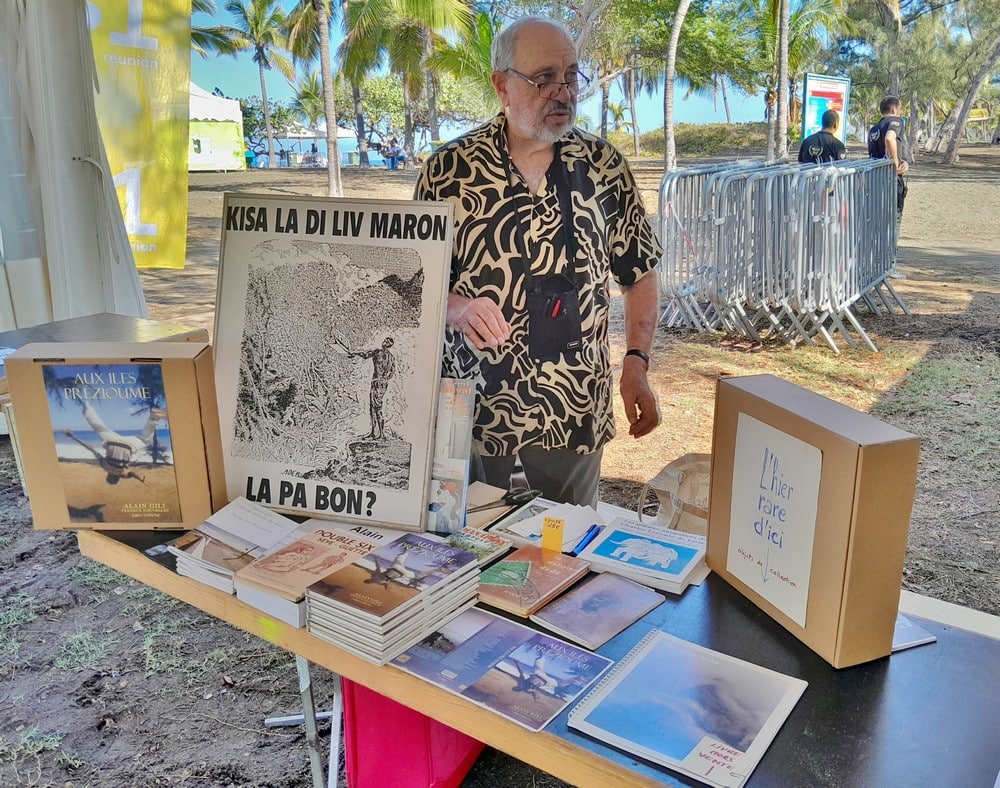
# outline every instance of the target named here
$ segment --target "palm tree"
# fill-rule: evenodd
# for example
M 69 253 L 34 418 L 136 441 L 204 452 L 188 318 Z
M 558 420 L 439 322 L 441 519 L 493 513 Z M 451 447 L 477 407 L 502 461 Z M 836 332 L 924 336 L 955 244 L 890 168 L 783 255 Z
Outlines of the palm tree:
M 674 81 L 676 70 L 678 44 L 683 23 L 691 4 L 691 0 L 680 0 L 678 7 L 671 24 L 671 29 L 664 71 L 665 78 L 664 87 L 664 103 L 665 149 L 664 159 L 666 171 L 673 171 L 676 167 L 676 148 L 673 117 L 674 113 Z
M 289 46 L 296 60 L 311 61 L 319 56 L 324 112 L 326 117 L 328 190 L 329 196 L 343 196 L 343 191 L 340 168 L 340 159 L 337 132 L 337 114 L 334 93 L 334 80 L 331 63 L 330 38 L 331 6 L 329 0 L 299 0 L 288 16 Z
M 294 78 L 294 68 L 287 56 L 287 40 L 284 33 L 285 15 L 276 0 L 226 0 L 225 9 L 233 16 L 234 22 L 231 26 L 218 26 L 219 34 L 228 41 L 226 54 L 234 55 L 238 52 L 252 50 L 252 60 L 258 67 L 267 140 L 269 167 L 275 168 L 274 138 L 265 78 L 266 70 L 276 69 L 289 80 Z
M 191 49 L 197 54 L 206 59 L 213 53 L 230 54 L 231 43 L 225 34 L 224 29 L 218 26 L 204 27 L 192 24 L 191 29 Z M 214 15 L 218 12 L 213 0 L 192 0 L 192 14 L 198 13 Z
M 295 85 L 296 93 L 290 108 L 311 128 L 316 128 L 320 120 L 325 117 L 325 111 L 322 84 L 318 71 L 314 68 Z
M 621 132 L 631 129 L 634 125 L 632 121 L 626 119 L 630 110 L 626 101 L 620 102 L 610 102 L 607 109 L 610 116 L 612 126 L 611 130 L 615 132 Z
M 428 73 L 428 61 L 445 33 L 468 35 L 473 20 L 467 4 L 461 0 L 357 0 L 348 4 L 345 25 L 347 33 L 341 50 L 346 72 L 358 76 L 385 65 L 402 79 L 404 96 L 404 148 L 412 154 L 413 138 L 412 108 L 427 84 L 433 84 L 434 76 Z

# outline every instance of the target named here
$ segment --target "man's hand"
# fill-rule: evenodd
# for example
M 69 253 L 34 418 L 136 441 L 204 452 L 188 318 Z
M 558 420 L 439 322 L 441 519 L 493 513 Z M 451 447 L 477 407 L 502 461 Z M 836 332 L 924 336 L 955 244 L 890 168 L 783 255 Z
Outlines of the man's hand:
M 504 317 L 501 309 L 492 299 L 485 297 L 470 298 L 453 293 L 448 295 L 447 326 L 460 331 L 478 349 L 498 347 L 509 340 L 511 327 Z
M 901 176 L 905 175 L 908 171 L 909 167 L 909 163 L 905 160 L 901 160 L 897 166 L 897 174 Z
M 629 425 L 629 434 L 635 438 L 640 438 L 648 434 L 659 424 L 660 418 L 655 396 L 648 383 L 646 365 L 641 358 L 627 355 L 624 359 L 619 387 Z

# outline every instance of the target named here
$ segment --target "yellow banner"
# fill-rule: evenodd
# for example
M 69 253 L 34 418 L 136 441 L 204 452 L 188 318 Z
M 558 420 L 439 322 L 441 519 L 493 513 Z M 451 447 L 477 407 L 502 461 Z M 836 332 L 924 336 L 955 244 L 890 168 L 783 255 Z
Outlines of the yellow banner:
M 190 60 L 191 0 L 92 0 L 88 2 L 91 33 L 100 90 L 96 97 L 97 115 L 137 267 L 184 268 L 187 221 L 187 162 Z

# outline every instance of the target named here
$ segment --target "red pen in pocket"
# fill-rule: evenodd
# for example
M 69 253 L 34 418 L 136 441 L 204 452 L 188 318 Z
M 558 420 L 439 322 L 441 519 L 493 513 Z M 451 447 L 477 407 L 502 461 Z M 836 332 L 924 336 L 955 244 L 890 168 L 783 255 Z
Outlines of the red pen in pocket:
M 562 299 L 556 299 L 555 303 L 551 312 L 550 317 L 553 318 L 558 317 L 560 312 L 562 303 Z

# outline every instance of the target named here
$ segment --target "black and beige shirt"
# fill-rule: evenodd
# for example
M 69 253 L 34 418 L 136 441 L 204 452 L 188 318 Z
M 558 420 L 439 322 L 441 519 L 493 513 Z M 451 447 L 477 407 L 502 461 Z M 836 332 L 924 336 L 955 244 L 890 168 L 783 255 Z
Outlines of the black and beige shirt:
M 650 272 L 658 263 L 662 250 L 646 217 L 634 178 L 623 156 L 608 142 L 573 128 L 556 144 L 557 154 L 540 188 L 533 195 L 508 156 L 505 119 L 502 115 L 437 150 L 425 163 L 415 191 L 415 200 L 450 201 L 455 207 L 456 228 L 450 282 L 452 292 L 469 297 L 487 296 L 498 303 L 512 328 L 510 341 L 497 349 L 476 350 L 459 331 L 446 330 L 444 374 L 453 377 L 479 377 L 479 401 L 474 434 L 478 449 L 485 456 L 511 455 L 531 443 L 547 449 L 570 448 L 583 453 L 593 452 L 614 435 L 608 326 L 611 278 L 627 287 Z M 583 340 L 582 349 L 562 354 L 554 361 L 535 361 L 528 352 L 528 318 L 525 310 L 526 264 L 533 280 L 561 272 L 578 283 Z M 571 242 L 564 229 L 559 188 L 570 192 L 573 235 Z M 573 246 L 573 272 L 568 271 L 569 246 Z

